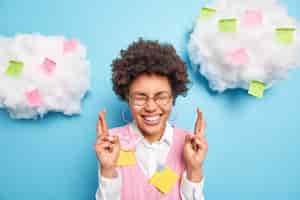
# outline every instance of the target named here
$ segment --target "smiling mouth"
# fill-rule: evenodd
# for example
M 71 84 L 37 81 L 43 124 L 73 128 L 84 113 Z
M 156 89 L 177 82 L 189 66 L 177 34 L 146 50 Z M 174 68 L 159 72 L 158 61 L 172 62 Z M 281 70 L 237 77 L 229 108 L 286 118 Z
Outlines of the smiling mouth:
M 153 126 L 158 125 L 160 123 L 161 115 L 157 115 L 153 116 L 142 116 L 143 120 L 146 125 Z

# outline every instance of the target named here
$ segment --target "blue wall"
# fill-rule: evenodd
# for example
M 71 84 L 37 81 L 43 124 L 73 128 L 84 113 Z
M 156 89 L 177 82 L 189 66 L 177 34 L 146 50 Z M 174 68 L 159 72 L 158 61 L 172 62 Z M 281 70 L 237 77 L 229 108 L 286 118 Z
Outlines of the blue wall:
M 156 39 L 174 44 L 183 58 L 187 60 L 186 45 L 189 31 L 200 7 L 204 5 L 205 1 L 179 0 L 138 0 L 122 1 L 112 0 L 108 1 L 100 0 L 68 0 L 34 1 L 0 0 L 0 35 L 13 36 L 17 33 L 39 32 L 48 35 L 63 35 L 80 39 L 88 48 L 88 57 L 91 63 L 92 77 L 92 86 L 91 91 L 83 103 L 81 116 L 67 117 L 61 114 L 51 113 L 41 120 L 11 120 L 5 110 L 0 110 L 0 200 L 57 200 L 82 200 L 93 199 L 97 184 L 97 167 L 93 147 L 95 136 L 95 125 L 98 109 L 107 108 L 109 125 L 112 127 L 124 124 L 121 117 L 121 111 L 126 109 L 126 104 L 122 103 L 112 92 L 110 78 L 110 62 L 118 55 L 120 48 L 126 48 L 129 43 L 141 36 L 150 39 Z M 208 88 L 206 81 L 190 69 L 189 74 L 194 83 L 187 97 L 178 99 L 175 109 L 176 125 L 191 130 L 194 124 L 196 106 L 201 107 L 207 120 L 207 136 L 209 143 L 209 150 L 205 166 L 206 181 L 205 186 L 206 200 L 223 199 L 240 200 L 265 199 L 279 200 L 286 199 L 293 200 L 300 199 L 300 160 L 300 125 L 299 115 L 300 111 L 299 100 L 300 70 L 295 70 L 289 74 L 289 79 L 274 86 L 261 101 L 240 90 L 230 91 L 220 94 L 212 93 Z M 299 8 L 300 4 L 298 0 L 286 0 L 282 1 L 288 8 L 289 14 L 300 20 Z

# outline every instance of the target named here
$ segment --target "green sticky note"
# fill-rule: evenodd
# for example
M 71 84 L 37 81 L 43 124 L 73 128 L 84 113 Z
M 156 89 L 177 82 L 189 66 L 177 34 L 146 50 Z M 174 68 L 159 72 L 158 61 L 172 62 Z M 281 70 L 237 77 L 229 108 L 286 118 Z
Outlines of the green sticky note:
M 262 82 L 253 80 L 252 82 L 251 80 L 249 87 L 248 94 L 252 95 L 258 98 L 262 98 L 264 94 L 265 86 L 266 85 Z
M 24 63 L 20 61 L 12 60 L 10 62 L 9 60 L 9 65 L 7 69 L 6 68 L 6 73 L 9 77 L 10 76 L 18 77 L 21 73 L 23 69 Z
M 204 8 L 201 9 L 200 14 L 198 18 L 198 19 L 203 20 L 211 18 L 215 13 L 216 11 L 215 9 L 209 8 L 204 7 Z
M 219 31 L 222 32 L 236 32 L 237 23 L 237 19 L 231 18 L 233 19 L 223 19 L 219 20 Z
M 294 33 L 296 29 L 294 28 L 277 28 L 276 31 L 276 35 L 277 41 L 283 44 L 288 44 L 286 45 L 293 43 L 294 41 Z

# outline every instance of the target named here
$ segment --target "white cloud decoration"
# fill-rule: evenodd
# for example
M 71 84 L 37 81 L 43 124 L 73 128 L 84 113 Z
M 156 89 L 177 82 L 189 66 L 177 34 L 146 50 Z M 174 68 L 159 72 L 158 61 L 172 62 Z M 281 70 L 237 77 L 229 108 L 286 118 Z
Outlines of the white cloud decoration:
M 242 88 L 248 90 L 252 83 L 257 82 L 263 84 L 265 88 L 271 87 L 275 81 L 285 79 L 289 70 L 294 68 L 299 67 L 300 53 L 300 40 L 299 25 L 296 20 L 289 16 L 285 7 L 275 0 L 215 0 L 208 5 L 201 9 L 200 15 L 196 21 L 188 43 L 188 51 L 192 65 L 197 68 L 202 75 L 208 79 L 210 88 L 215 91 L 222 92 L 227 89 Z
M 86 58 L 86 49 L 77 39 L 67 39 L 62 36 L 44 36 L 37 34 L 19 34 L 14 37 L 0 37 L 0 108 L 6 108 L 9 113 L 10 117 L 20 119 L 28 119 L 42 117 L 49 111 L 57 112 L 61 112 L 67 115 L 79 114 L 81 110 L 81 101 L 90 87 L 90 68 L 89 63 Z

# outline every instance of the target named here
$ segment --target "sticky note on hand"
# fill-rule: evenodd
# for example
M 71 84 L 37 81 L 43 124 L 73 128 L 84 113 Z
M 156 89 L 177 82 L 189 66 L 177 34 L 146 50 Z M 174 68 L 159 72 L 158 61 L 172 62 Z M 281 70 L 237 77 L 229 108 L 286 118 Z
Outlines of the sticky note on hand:
M 135 165 L 136 163 L 136 161 L 135 152 L 131 150 L 120 150 L 120 152 L 119 157 L 117 162 L 117 166 L 124 166 Z
M 292 44 L 294 41 L 294 34 L 296 30 L 295 28 L 277 28 L 276 31 L 276 35 L 277 41 L 283 44 L 287 44 L 285 45 Z
M 216 10 L 211 8 L 207 8 L 205 7 L 201 9 L 200 14 L 198 18 L 200 20 L 205 20 L 210 18 L 215 14 Z
M 265 86 L 266 85 L 262 82 L 253 80 L 253 81 L 250 82 L 248 93 L 249 94 L 258 98 L 262 98 L 264 94 Z
M 150 184 L 154 186 L 160 191 L 163 193 L 167 193 L 170 192 L 173 187 L 179 179 L 179 176 L 173 171 L 167 167 L 164 167 L 161 171 L 157 171 L 151 178 L 150 180 Z
M 25 94 L 27 98 L 28 105 L 31 107 L 38 107 L 42 105 L 42 99 L 40 93 L 38 89 L 34 89 L 34 90 L 29 91 L 25 93 Z
M 259 25 L 263 24 L 262 23 L 262 19 L 263 19 L 261 11 L 255 10 L 246 10 L 242 19 L 242 24 L 245 26 L 251 27 Z
M 56 63 L 52 60 L 48 58 L 44 58 L 44 60 L 42 64 L 41 63 L 41 67 L 46 74 L 51 75 L 54 71 L 56 67 Z
M 219 31 L 222 32 L 236 32 L 237 30 L 236 31 L 237 27 L 236 29 L 237 25 L 237 19 L 231 18 L 233 19 L 223 19 L 219 20 Z
M 9 64 L 7 70 L 6 68 L 6 73 L 8 76 L 17 77 L 21 74 L 23 69 L 24 63 L 20 61 L 12 60 L 8 62 L 10 63 Z

